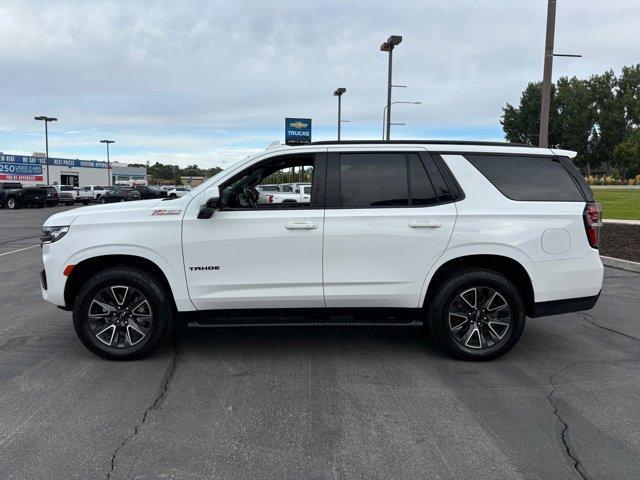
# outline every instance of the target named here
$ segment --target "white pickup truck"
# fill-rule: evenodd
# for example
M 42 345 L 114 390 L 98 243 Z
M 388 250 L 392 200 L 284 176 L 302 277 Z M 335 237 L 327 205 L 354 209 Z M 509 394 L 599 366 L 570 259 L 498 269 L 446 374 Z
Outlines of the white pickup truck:
M 81 194 L 88 196 L 85 192 L 89 192 L 93 201 L 99 202 L 101 196 L 105 194 L 110 188 L 105 186 L 95 185 L 88 185 L 81 188 Z
M 264 199 L 262 203 L 272 204 L 283 203 L 310 203 L 311 193 L 311 185 L 300 185 L 295 192 L 269 192 L 258 198 L 260 199 Z

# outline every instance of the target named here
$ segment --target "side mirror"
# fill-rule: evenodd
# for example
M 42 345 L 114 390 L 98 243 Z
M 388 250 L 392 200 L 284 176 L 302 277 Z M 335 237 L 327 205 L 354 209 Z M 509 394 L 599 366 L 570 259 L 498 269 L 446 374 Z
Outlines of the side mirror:
M 206 203 L 200 210 L 197 217 L 199 219 L 208 219 L 212 217 L 214 213 L 219 207 L 219 198 L 210 198 Z

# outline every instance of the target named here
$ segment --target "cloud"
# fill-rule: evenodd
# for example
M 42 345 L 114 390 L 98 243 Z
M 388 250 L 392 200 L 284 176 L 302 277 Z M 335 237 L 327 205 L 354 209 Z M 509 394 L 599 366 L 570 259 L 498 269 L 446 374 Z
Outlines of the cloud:
M 98 137 L 113 136 L 122 155 L 140 161 L 164 155 L 178 162 L 225 163 L 282 137 L 284 116 L 312 116 L 315 138 L 331 138 L 334 134 L 336 104 L 332 92 L 339 85 L 347 88 L 343 103 L 345 137 L 354 134 L 377 139 L 386 95 L 386 57 L 378 46 L 391 33 L 405 36 L 394 55 L 394 81 L 409 87 L 394 90 L 394 99 L 423 101 L 419 106 L 406 105 L 394 107 L 394 119 L 408 124 L 404 132 L 466 133 L 501 138 L 498 121 L 503 104 L 516 101 L 527 82 L 541 78 L 546 7 L 545 2 L 478 1 L 378 1 L 270 2 L 214 1 L 108 2 L 4 0 L 0 6 L 0 64 L 3 68 L 0 83 L 0 149 L 7 151 L 43 149 L 37 140 L 42 127 L 31 119 L 41 112 L 59 117 L 60 121 L 52 127 L 51 151 L 61 155 L 98 157 L 103 154 Z M 556 51 L 584 54 L 581 60 L 557 59 L 554 74 L 586 76 L 637 62 L 636 46 L 640 43 L 640 11 L 627 1 L 568 0 L 558 3 Z

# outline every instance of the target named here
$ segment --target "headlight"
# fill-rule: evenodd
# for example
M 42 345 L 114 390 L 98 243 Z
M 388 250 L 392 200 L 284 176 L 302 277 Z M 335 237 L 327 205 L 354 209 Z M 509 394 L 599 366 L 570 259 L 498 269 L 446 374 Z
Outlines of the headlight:
M 53 226 L 49 227 L 42 227 L 42 234 L 40 238 L 42 243 L 51 243 L 55 242 L 59 240 L 65 236 L 69 230 L 69 226 Z

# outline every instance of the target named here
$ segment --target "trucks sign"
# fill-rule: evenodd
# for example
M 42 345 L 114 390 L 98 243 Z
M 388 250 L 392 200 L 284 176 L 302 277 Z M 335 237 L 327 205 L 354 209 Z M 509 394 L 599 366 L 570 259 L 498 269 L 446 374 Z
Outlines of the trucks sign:
M 285 118 L 285 143 L 288 145 L 295 145 L 311 143 L 311 127 L 312 123 L 311 119 L 299 118 Z

